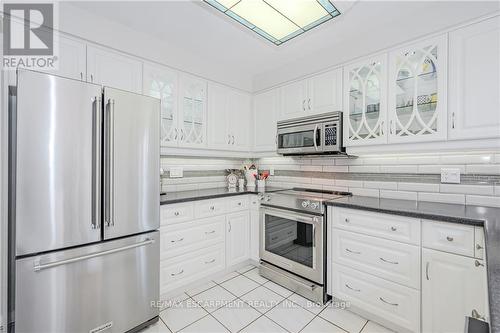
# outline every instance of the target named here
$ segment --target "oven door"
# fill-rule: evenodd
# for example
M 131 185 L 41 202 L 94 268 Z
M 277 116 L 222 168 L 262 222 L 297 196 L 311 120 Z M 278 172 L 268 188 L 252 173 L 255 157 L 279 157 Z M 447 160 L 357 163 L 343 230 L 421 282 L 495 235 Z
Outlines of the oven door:
M 314 215 L 293 212 L 288 210 L 284 210 L 261 206 L 260 217 L 260 259 L 319 284 L 323 284 L 324 261 L 323 239 L 323 217 Z
M 322 124 L 310 124 L 308 125 L 303 125 L 291 127 L 278 128 L 277 135 L 277 154 L 312 154 L 321 152 L 321 138 Z

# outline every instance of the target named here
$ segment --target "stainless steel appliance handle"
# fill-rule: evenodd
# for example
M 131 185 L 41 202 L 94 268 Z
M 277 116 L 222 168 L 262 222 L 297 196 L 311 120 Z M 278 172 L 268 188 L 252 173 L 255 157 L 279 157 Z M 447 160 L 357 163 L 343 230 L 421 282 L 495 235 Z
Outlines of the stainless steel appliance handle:
M 101 143 L 101 101 L 100 97 L 94 97 L 92 100 L 92 120 L 93 122 L 92 127 L 93 131 L 92 132 L 93 136 L 92 141 L 93 142 L 92 149 L 92 220 L 91 225 L 92 229 L 100 229 L 100 215 L 101 211 L 100 209 L 101 203 L 100 190 L 99 186 L 100 182 L 101 149 L 100 151 Z
M 318 126 L 320 125 L 316 124 L 314 129 L 313 136 L 313 141 L 315 150 L 318 151 L 317 138 L 317 134 Z
M 114 100 L 108 99 L 106 106 L 106 133 L 105 137 L 106 141 L 105 156 L 105 179 L 106 177 L 105 186 L 105 217 L 106 225 L 110 226 L 114 225 L 114 213 L 113 196 L 114 178 L 113 174 L 114 160 L 113 156 L 114 154 L 114 138 L 113 140 L 114 132 Z
M 304 223 L 313 224 L 320 224 L 323 217 L 321 216 L 312 215 L 300 213 L 290 213 L 287 211 L 282 210 L 274 208 L 265 207 L 261 207 L 262 213 L 276 216 L 281 217 L 295 221 L 304 222 Z
M 111 254 L 139 247 L 145 246 L 151 244 L 155 242 L 155 240 L 149 238 L 141 242 L 129 245 L 118 248 L 90 254 L 82 256 L 54 262 L 45 264 L 40 264 L 39 258 L 34 260 L 34 271 L 37 271 L 63 265 L 76 262 L 85 260 L 97 257 Z

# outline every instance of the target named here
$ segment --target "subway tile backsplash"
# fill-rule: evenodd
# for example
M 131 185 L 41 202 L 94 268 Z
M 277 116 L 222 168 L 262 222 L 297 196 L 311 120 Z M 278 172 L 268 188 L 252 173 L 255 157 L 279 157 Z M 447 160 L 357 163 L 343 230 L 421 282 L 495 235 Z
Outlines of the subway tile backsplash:
M 431 154 L 366 155 L 355 158 L 335 158 L 326 156 L 316 157 L 271 157 L 254 160 L 261 170 L 274 170 L 275 174 L 269 178 L 267 185 L 286 188 L 304 187 L 329 190 L 350 191 L 357 195 L 387 198 L 394 198 L 452 203 L 465 203 L 473 205 L 500 206 L 500 154 L 496 152 L 475 152 Z M 165 171 L 162 181 L 162 190 L 168 192 L 209 188 L 226 186 L 225 177 L 227 168 L 240 168 L 245 161 L 241 159 L 169 157 L 164 156 L 161 160 L 162 167 Z M 461 184 L 440 184 L 440 168 L 459 168 L 461 173 Z M 168 168 L 172 166 L 184 166 L 184 178 L 169 178 Z

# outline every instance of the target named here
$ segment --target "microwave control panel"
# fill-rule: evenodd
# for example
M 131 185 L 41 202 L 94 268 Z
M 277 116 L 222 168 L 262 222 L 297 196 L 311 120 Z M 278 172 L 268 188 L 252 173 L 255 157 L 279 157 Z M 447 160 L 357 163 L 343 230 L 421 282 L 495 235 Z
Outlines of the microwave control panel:
M 324 131 L 325 142 L 325 146 L 336 146 L 337 144 L 337 124 L 325 124 Z

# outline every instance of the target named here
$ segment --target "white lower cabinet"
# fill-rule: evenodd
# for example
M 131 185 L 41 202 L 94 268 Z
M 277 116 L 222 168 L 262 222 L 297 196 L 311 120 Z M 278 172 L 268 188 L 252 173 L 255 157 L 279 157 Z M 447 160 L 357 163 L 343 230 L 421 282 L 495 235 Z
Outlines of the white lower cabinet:
M 465 317 L 468 316 L 487 321 L 489 317 L 487 279 L 484 246 L 484 228 L 446 222 L 431 221 L 359 210 L 336 207 L 329 207 L 329 256 L 327 269 L 330 282 L 329 292 L 335 297 L 350 302 L 354 312 L 399 332 L 448 333 L 463 332 L 465 328 Z
M 488 320 L 488 315 L 486 263 L 482 260 L 423 248 L 422 253 L 422 332 L 463 332 L 465 325 L 465 316 L 481 317 L 479 319 Z
M 228 268 L 237 264 L 241 264 L 250 259 L 250 207 L 255 211 L 258 207 L 257 196 L 252 196 L 254 200 L 249 200 L 249 195 L 239 195 L 233 197 L 164 205 L 160 209 L 161 222 L 160 233 L 161 237 L 160 268 L 160 294 L 165 296 L 179 289 L 218 273 L 222 273 Z
M 226 241 L 227 265 L 230 266 L 237 264 L 249 259 L 249 243 L 250 239 L 249 234 L 249 211 L 242 211 L 244 212 L 227 215 L 226 220 L 227 224 Z
M 259 253 L 260 221 L 260 216 L 259 211 L 260 205 L 259 200 L 257 195 L 251 195 L 250 198 L 250 258 L 253 260 L 258 262 L 260 259 Z

